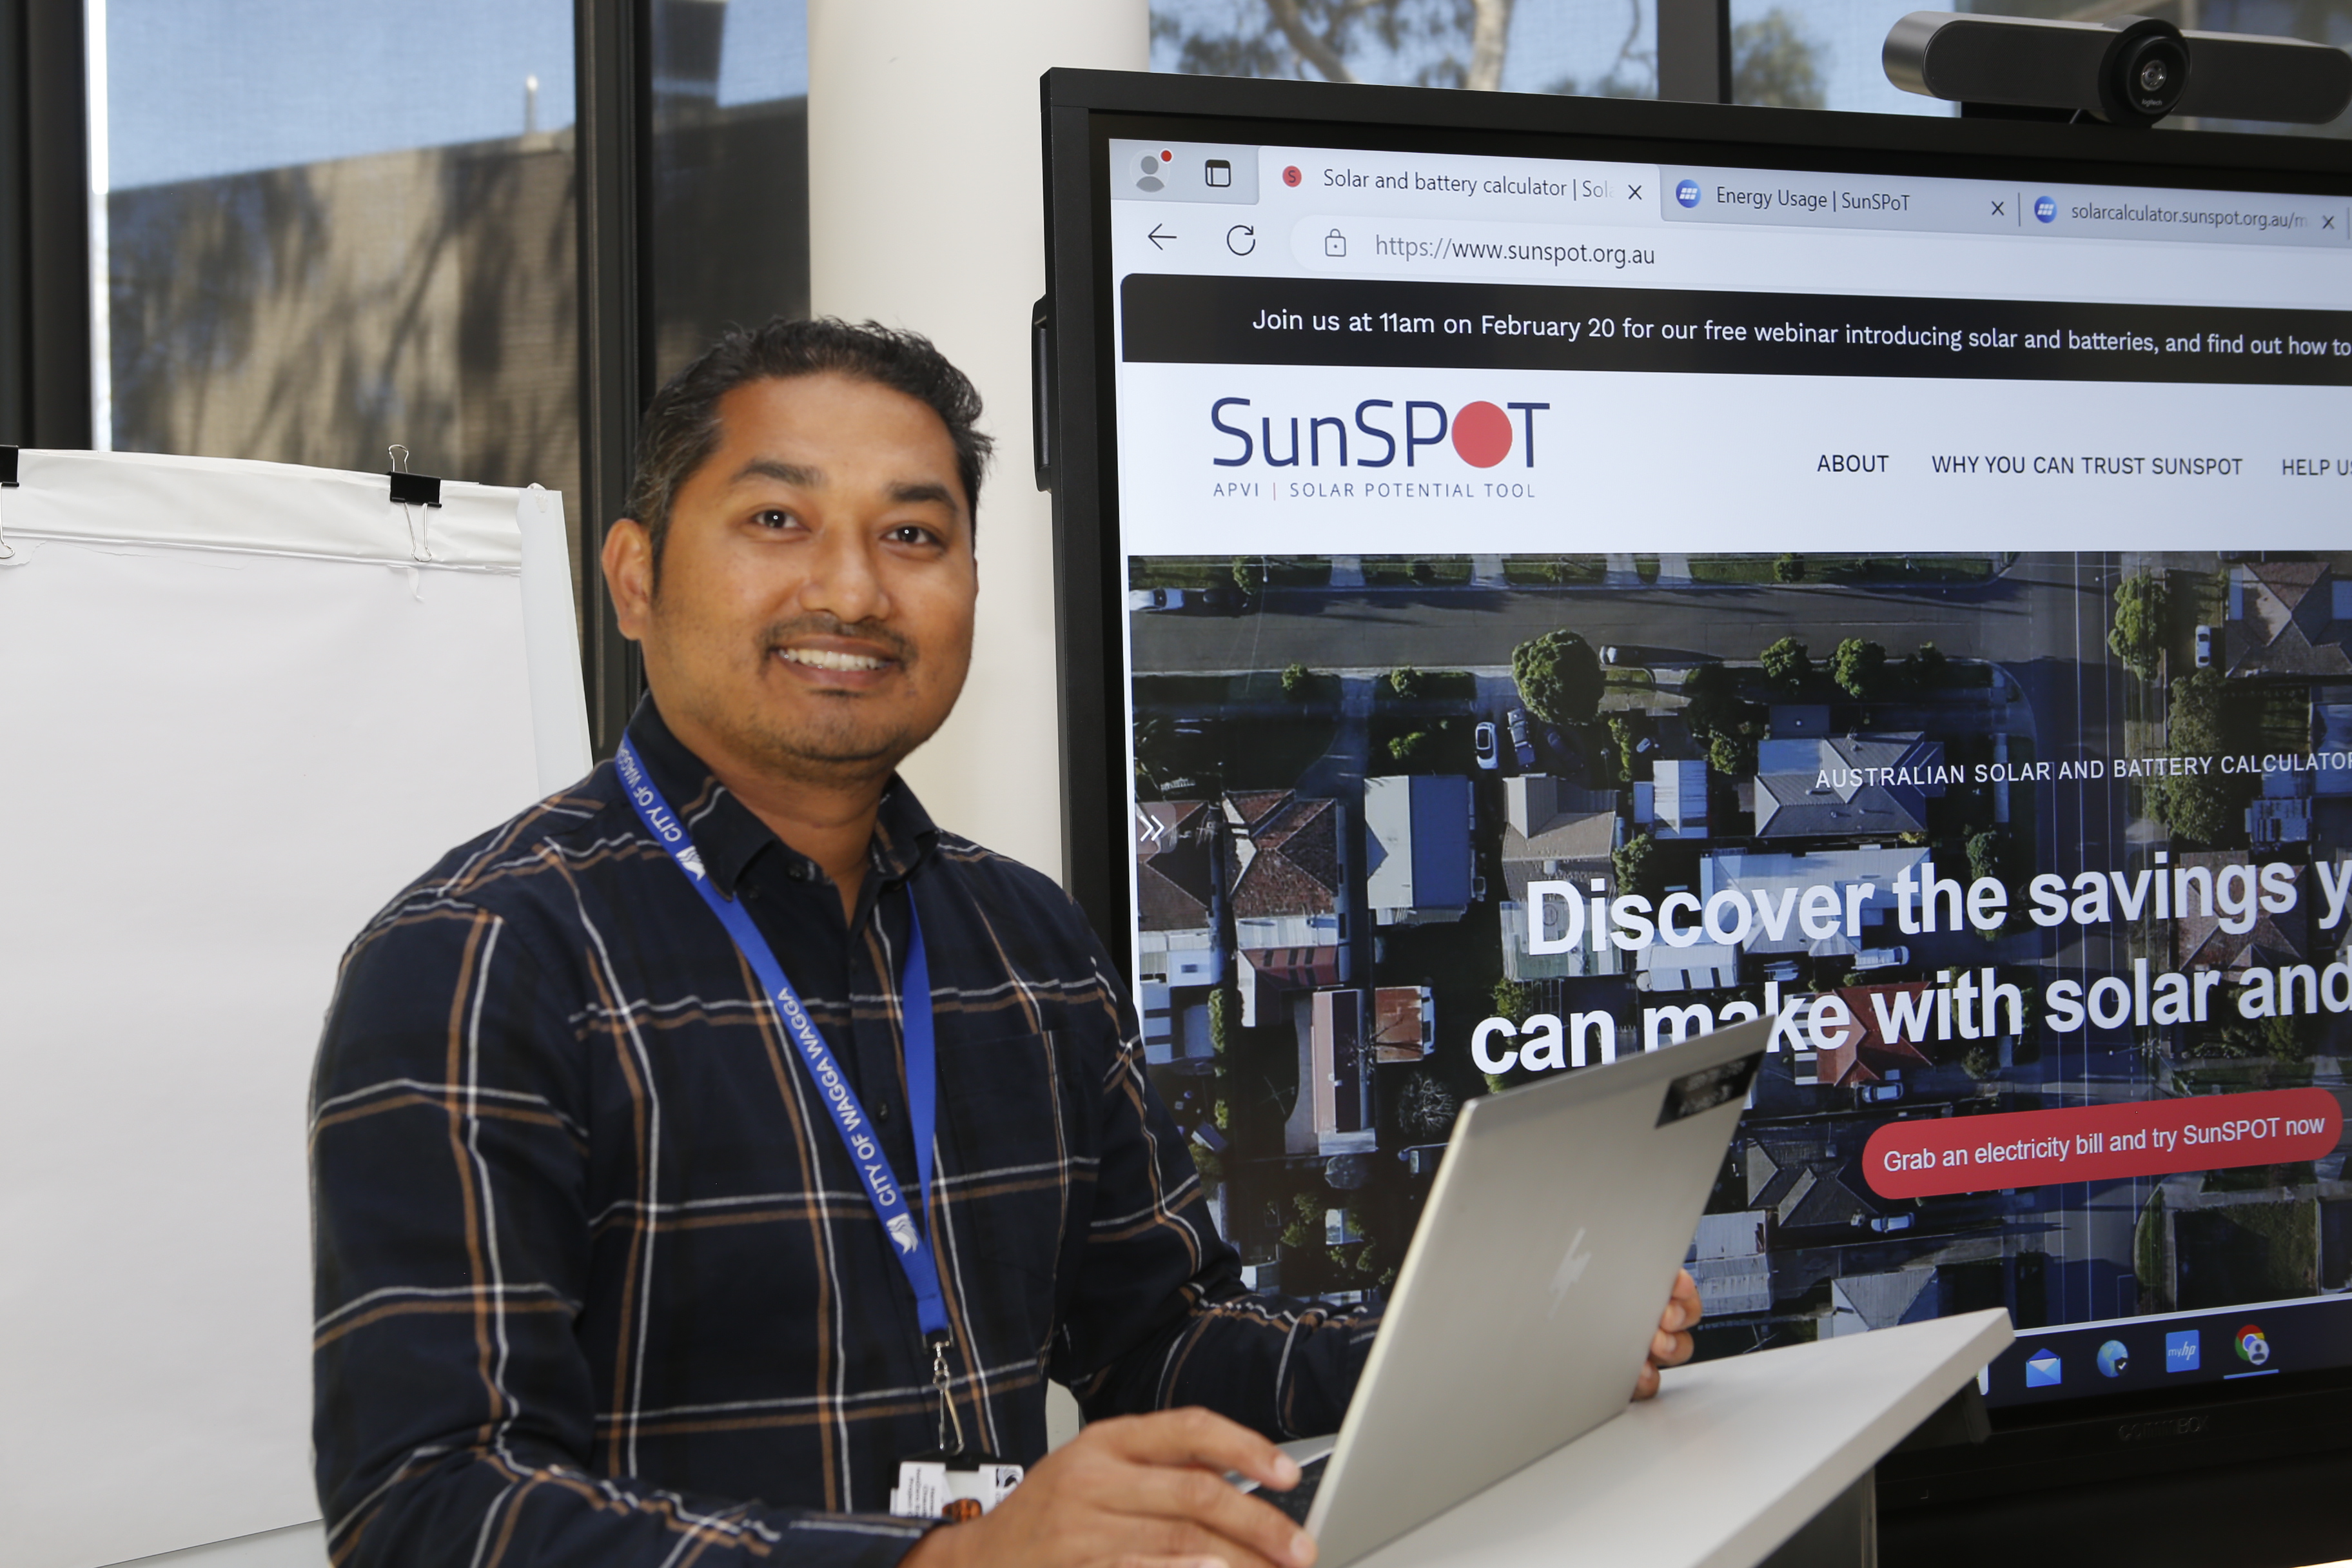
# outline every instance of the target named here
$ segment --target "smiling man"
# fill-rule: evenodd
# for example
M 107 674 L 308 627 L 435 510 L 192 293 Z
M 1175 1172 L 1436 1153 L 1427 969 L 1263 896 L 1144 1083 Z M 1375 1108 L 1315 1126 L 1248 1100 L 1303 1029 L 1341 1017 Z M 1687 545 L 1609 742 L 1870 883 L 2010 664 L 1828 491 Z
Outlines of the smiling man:
M 316 1468 L 337 1563 L 1204 1563 L 1306 1568 L 1314 1545 L 1276 1510 L 1218 1479 L 1232 1469 L 1284 1488 L 1297 1472 L 1269 1440 L 1334 1429 L 1370 1349 L 1371 1319 L 1244 1293 L 1177 1131 L 1146 1080 L 1134 1017 L 1097 938 L 1054 883 L 933 825 L 894 771 L 946 719 L 967 675 L 978 587 L 973 521 L 987 449 L 971 385 L 919 337 L 817 321 L 731 334 L 663 388 L 647 414 L 629 516 L 610 529 L 603 561 L 623 630 L 643 647 L 649 691 L 614 763 L 446 858 L 373 921 L 347 954 L 314 1085 Z M 984 1519 L 940 1529 L 884 1514 L 902 1462 L 941 1450 L 1033 1465 L 1026 1481 Z M 1078 1439 L 1044 1458 L 1046 1378 L 1073 1387 L 1090 1420 Z M 1669 1307 L 1655 1360 L 1686 1358 L 1692 1295 Z

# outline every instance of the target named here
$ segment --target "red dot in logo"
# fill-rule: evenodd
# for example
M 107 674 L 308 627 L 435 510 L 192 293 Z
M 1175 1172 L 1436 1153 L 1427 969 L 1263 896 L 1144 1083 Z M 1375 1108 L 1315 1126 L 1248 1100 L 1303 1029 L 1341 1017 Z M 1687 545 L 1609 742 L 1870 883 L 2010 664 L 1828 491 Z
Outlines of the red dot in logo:
M 1451 426 L 1451 441 L 1458 454 L 1467 464 L 1483 468 L 1494 467 L 1508 455 L 1514 440 L 1510 419 L 1504 410 L 1490 402 L 1481 401 L 1467 405 L 1455 415 Z
M 1293 165 L 1285 167 L 1282 177 L 1286 186 L 1297 187 L 1301 184 L 1303 177 L 1301 171 L 1297 166 Z

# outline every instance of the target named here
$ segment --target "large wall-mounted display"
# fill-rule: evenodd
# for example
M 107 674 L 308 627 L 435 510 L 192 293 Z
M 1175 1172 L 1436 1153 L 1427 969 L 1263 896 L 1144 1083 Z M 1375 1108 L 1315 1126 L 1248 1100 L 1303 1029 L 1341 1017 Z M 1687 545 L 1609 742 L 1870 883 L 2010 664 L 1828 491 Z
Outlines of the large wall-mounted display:
M 1983 1388 L 2011 1426 L 2070 1409 L 2167 1408 L 2333 1383 L 2352 1362 L 2352 1210 L 2343 1110 L 2352 1003 L 2352 164 L 2307 143 L 1595 105 L 1479 107 L 1409 93 L 1327 100 L 1366 123 L 1301 123 L 1290 98 L 1221 83 L 1166 112 L 1057 121 L 1055 342 L 1072 687 L 1072 795 L 1116 802 L 1071 859 L 1131 963 L 1147 1053 L 1253 1279 L 1290 1294 L 1377 1299 L 1392 1277 L 1461 1100 L 1759 1016 L 1776 1019 L 1772 1053 L 1692 1249 L 1718 1354 L 2003 1305 L 2021 1333 Z

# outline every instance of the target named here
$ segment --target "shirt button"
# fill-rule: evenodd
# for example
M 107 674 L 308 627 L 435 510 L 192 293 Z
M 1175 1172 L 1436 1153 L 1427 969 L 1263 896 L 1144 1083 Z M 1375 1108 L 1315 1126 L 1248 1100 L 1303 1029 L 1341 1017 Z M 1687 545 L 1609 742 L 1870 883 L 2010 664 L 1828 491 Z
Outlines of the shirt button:
M 891 1119 L 891 1105 L 887 1100 L 877 1103 L 872 1113 L 877 1123 L 887 1123 Z

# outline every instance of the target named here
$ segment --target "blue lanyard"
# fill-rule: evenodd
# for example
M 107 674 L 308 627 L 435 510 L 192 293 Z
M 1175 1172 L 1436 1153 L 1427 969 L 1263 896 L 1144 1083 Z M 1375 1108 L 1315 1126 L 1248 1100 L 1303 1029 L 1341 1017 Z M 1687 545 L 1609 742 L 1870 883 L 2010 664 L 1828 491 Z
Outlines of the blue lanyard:
M 950 1334 L 933 1255 L 856 1096 L 766 942 L 739 901 L 723 898 L 710 883 L 698 851 L 625 735 L 615 758 L 625 792 L 648 830 L 667 850 L 726 929 L 760 980 L 825 1104 L 916 1297 L 919 1321 L 934 1353 L 935 1370 L 943 1374 L 943 1352 Z M 928 1213 L 936 1110 L 933 1015 L 925 950 L 910 887 L 908 893 L 909 940 L 900 986 L 905 1065 L 918 1173 L 918 1201 Z

